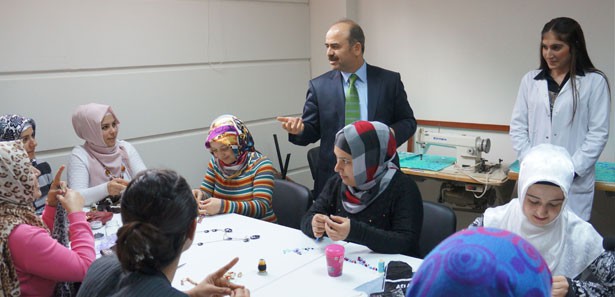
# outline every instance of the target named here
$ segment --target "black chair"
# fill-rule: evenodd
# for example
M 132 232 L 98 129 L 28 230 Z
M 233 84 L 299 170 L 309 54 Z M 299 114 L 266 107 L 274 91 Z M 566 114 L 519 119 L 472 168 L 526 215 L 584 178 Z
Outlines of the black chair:
M 423 258 L 435 247 L 446 238 L 456 232 L 456 215 L 452 209 L 442 204 L 429 201 L 423 201 L 423 222 L 419 244 L 419 249 L 420 257 Z
M 611 251 L 615 251 L 615 236 L 605 236 L 603 239 L 603 248 L 606 250 Z
M 308 163 L 313 180 L 315 181 L 318 174 L 319 151 L 319 150 L 319 146 L 308 149 L 307 156 Z
M 302 217 L 307 211 L 311 205 L 312 199 L 311 191 L 307 187 L 287 180 L 275 179 L 274 182 L 274 189 L 272 199 L 273 209 L 278 219 L 278 224 L 296 229 L 300 229 L 300 225 Z

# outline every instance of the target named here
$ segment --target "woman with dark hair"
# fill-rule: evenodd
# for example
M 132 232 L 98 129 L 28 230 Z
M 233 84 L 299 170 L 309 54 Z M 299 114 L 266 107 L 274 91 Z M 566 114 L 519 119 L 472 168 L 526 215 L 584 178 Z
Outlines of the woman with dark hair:
M 389 127 L 379 122 L 357 121 L 346 126 L 336 134 L 334 150 L 337 160 L 334 170 L 338 173 L 330 178 L 317 199 L 302 219 L 301 228 L 304 234 L 318 238 L 326 235 L 334 241 L 343 240 L 364 245 L 377 253 L 400 253 L 412 256 L 418 256 L 418 246 L 423 218 L 423 209 L 421 195 L 416 184 L 411 178 L 400 171 L 392 161 L 396 154 L 396 141 Z
M 177 269 L 180 255 L 192 245 L 196 229 L 197 205 L 190 188 L 184 178 L 169 170 L 147 170 L 140 173 L 130 182 L 122 196 L 121 211 L 123 226 L 119 229 L 116 250 L 117 255 L 105 256 L 95 261 L 88 273 L 79 291 L 79 296 L 142 296 L 146 297 L 163 296 L 213 296 L 221 295 L 249 296 L 249 291 L 243 287 L 231 283 L 222 276 L 239 260 L 234 259 L 227 265 L 210 275 L 193 289 L 183 293 L 172 287 L 171 283 Z
M 561 17 L 549 21 L 544 27 L 541 33 L 541 49 L 540 68 L 529 72 L 522 78 L 510 125 L 510 135 L 517 157 L 521 162 L 531 147 L 544 143 L 549 143 L 564 147 L 573 158 L 575 177 L 570 193 L 569 207 L 584 220 L 589 220 L 593 203 L 595 176 L 595 165 L 608 140 L 610 103 L 610 89 L 605 74 L 594 67 L 588 55 L 583 32 L 579 24 L 571 18 Z
M 553 297 L 574 296 L 615 296 L 615 252 L 605 250 L 602 246 L 603 239 L 594 228 L 571 211 L 568 206 L 570 190 L 574 175 L 574 166 L 571 157 L 564 148 L 548 144 L 540 144 L 529 151 L 521 164 L 518 185 L 519 199 L 513 199 L 505 205 L 487 209 L 482 217 L 477 218 L 471 226 L 476 227 L 489 227 L 503 229 L 516 233 L 533 245 L 541 253 L 553 275 Z

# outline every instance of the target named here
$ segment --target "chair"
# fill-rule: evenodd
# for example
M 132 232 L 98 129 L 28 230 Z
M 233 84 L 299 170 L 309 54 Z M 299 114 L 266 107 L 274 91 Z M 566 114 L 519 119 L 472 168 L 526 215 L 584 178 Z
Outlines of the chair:
M 275 179 L 272 199 L 273 209 L 278 219 L 278 224 L 296 229 L 300 229 L 300 225 L 302 217 L 307 211 L 311 205 L 312 199 L 311 191 L 307 187 L 287 180 Z
M 429 201 L 423 201 L 423 222 L 419 244 L 419 249 L 420 257 L 423 258 L 435 247 L 446 238 L 456 232 L 456 215 L 452 209 L 442 204 Z
M 615 236 L 605 236 L 603 239 L 603 248 L 608 251 L 615 251 Z
M 307 155 L 307 157 L 308 163 L 313 180 L 315 181 L 318 174 L 319 151 L 320 150 L 318 146 L 312 148 L 308 150 Z

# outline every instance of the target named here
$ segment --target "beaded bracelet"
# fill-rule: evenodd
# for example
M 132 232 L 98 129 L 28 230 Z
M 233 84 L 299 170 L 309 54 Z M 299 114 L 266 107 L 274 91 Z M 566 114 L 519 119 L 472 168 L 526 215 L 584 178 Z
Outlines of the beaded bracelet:
M 294 253 L 300 255 L 302 255 L 303 252 L 309 252 L 315 249 L 312 247 L 305 247 L 307 248 L 302 248 L 288 249 L 284 249 L 283 252 L 285 254 L 290 253 Z
M 378 268 L 371 265 L 366 262 L 365 259 L 364 259 L 359 256 L 358 258 L 357 256 L 357 260 L 352 260 L 347 257 L 344 257 L 344 260 L 350 263 L 357 264 L 358 264 L 367 268 L 374 271 L 378 271 Z

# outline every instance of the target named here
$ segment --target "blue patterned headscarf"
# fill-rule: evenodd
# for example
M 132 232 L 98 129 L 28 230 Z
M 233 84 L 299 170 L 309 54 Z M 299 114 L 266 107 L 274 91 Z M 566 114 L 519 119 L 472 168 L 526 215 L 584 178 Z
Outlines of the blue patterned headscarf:
M 435 297 L 442 296 L 471 296 L 482 297 L 515 296 L 534 297 L 551 296 L 552 279 L 550 270 L 538 251 L 529 243 L 514 233 L 494 228 L 474 228 L 461 231 L 451 236 L 438 245 L 424 260 L 409 285 L 406 296 L 418 297 L 425 296 Z

